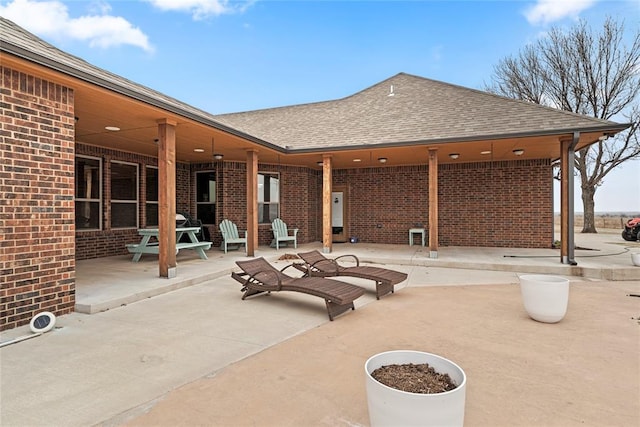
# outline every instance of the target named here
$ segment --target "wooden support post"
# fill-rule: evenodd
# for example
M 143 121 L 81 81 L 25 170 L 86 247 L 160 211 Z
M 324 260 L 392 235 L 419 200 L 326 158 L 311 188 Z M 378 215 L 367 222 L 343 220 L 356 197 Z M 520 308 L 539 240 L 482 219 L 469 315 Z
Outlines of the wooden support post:
M 332 250 L 332 226 L 331 222 L 332 218 L 332 160 L 331 155 L 323 155 L 323 163 L 322 208 L 322 214 L 323 222 L 322 231 L 323 253 L 330 253 Z
M 255 256 L 255 250 L 258 246 L 258 197 L 257 193 L 258 189 L 258 152 L 254 150 L 247 150 L 246 169 L 246 190 L 247 212 L 247 256 Z
M 167 119 L 162 119 L 157 121 L 159 138 L 158 148 L 159 186 L 158 190 L 159 218 L 159 273 L 160 277 L 172 278 L 176 276 L 176 222 L 175 218 L 176 212 L 176 203 L 175 199 L 176 189 L 176 130 L 177 122 Z
M 428 232 L 429 236 L 429 258 L 438 258 L 438 166 L 437 149 L 429 148 L 429 162 L 428 166 L 429 174 L 429 214 L 429 228 Z

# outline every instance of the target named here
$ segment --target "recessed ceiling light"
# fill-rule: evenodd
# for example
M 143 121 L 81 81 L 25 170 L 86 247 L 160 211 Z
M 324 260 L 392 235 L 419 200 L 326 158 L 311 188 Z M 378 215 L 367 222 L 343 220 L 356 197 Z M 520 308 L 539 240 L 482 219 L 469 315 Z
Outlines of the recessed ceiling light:
M 120 131 L 121 129 L 119 127 L 113 126 L 106 126 L 105 129 L 109 131 Z
M 201 148 L 196 148 L 192 151 L 199 153 L 203 153 L 205 150 Z
M 361 162 L 361 159 L 357 158 L 352 160 L 354 161 L 352 162 Z
M 480 155 L 481 154 L 482 155 L 486 155 L 491 154 L 491 151 L 489 150 L 485 150 L 487 151 L 481 151 Z

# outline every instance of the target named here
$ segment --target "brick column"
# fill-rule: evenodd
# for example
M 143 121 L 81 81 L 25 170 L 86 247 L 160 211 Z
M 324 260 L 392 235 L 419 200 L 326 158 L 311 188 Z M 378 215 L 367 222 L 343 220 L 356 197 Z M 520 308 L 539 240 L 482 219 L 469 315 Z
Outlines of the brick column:
M 20 72 L 0 66 L 0 315 L 0 330 L 11 329 L 28 323 L 35 314 L 47 310 L 58 316 L 72 312 L 75 304 L 74 139 L 75 126 L 74 115 L 74 93 L 72 89 Z

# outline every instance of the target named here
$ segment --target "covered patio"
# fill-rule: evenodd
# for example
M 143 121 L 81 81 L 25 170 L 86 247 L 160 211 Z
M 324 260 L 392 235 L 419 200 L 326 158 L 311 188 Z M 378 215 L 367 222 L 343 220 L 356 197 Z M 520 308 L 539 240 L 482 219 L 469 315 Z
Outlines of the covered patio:
M 272 238 L 271 224 L 277 217 L 299 230 L 298 243 L 312 245 L 319 241 L 322 252 L 329 253 L 355 235 L 366 243 L 399 246 L 413 227 L 424 230 L 429 258 L 436 260 L 447 247 L 549 248 L 553 241 L 553 174 L 556 164 L 561 169 L 560 252 L 552 261 L 575 267 L 573 224 L 573 158 L 575 151 L 604 140 L 629 126 L 539 106 L 402 72 L 341 99 L 216 116 L 103 69 L 50 45 L 12 22 L 0 17 L 3 42 L 0 46 L 3 96 L 2 111 L 7 120 L 7 147 L 2 154 L 12 172 L 3 180 L 7 193 L 20 195 L 11 199 L 4 240 L 11 249 L 0 266 L 10 286 L 4 293 L 0 330 L 26 324 L 40 309 L 63 315 L 89 304 L 75 298 L 84 294 L 82 264 L 92 258 L 104 259 L 92 270 L 105 271 L 111 257 L 123 255 L 140 241 L 141 229 L 157 229 L 157 274 L 167 279 L 162 289 L 201 279 L 177 271 L 175 213 L 184 212 L 205 224 L 215 247 L 221 243 L 218 225 L 227 218 L 247 232 L 247 254 L 255 257 Z M 423 259 L 408 253 L 408 259 Z

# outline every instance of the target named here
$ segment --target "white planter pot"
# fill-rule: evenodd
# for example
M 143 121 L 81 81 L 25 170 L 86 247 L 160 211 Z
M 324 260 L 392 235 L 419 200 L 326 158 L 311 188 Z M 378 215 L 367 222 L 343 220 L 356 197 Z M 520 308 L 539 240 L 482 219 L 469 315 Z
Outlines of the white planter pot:
M 465 404 L 466 376 L 463 370 L 454 362 L 434 354 L 417 351 L 405 350 L 396 350 L 377 354 L 369 358 L 365 363 L 366 387 L 370 423 L 371 427 L 388 426 L 463 426 Z M 387 365 L 408 363 L 419 364 L 427 363 L 439 373 L 447 373 L 457 386 L 456 389 L 444 393 L 428 394 L 405 392 L 387 386 L 374 379 L 370 374 L 376 369 Z
M 563 319 L 567 310 L 569 295 L 569 280 L 561 277 L 545 275 L 523 275 L 519 277 L 521 291 L 524 307 L 529 316 L 536 321 L 548 323 L 556 323 Z
M 632 262 L 634 266 L 640 266 L 640 252 L 638 253 L 631 253 Z

